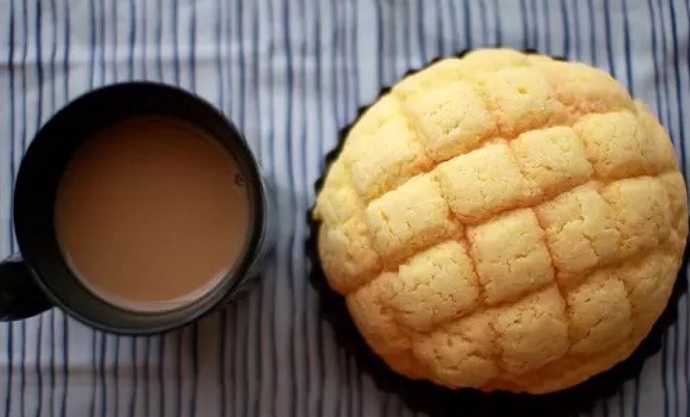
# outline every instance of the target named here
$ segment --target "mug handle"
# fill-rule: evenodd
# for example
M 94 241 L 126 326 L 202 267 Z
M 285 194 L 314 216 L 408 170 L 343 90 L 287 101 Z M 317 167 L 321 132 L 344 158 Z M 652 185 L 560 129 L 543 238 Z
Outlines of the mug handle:
M 46 297 L 42 289 L 36 284 L 35 280 L 25 262 L 18 255 L 14 255 L 0 263 L 0 321 L 12 321 L 27 318 L 38 314 L 49 309 L 53 306 Z

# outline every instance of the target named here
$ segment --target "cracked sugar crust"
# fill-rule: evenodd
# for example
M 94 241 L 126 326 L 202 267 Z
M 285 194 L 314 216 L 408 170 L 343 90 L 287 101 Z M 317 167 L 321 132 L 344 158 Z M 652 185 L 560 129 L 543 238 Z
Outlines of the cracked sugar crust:
M 477 50 L 461 58 L 444 59 L 402 80 L 367 110 L 348 133 L 341 153 L 331 165 L 315 204 L 314 217 L 320 224 L 318 251 L 329 285 L 345 296 L 353 320 L 372 349 L 397 373 L 451 387 L 542 393 L 567 388 L 605 370 L 627 357 L 639 345 L 667 304 L 681 261 L 688 234 L 688 206 L 686 186 L 667 132 L 645 105 L 632 99 L 624 88 L 605 72 L 587 66 L 504 49 Z

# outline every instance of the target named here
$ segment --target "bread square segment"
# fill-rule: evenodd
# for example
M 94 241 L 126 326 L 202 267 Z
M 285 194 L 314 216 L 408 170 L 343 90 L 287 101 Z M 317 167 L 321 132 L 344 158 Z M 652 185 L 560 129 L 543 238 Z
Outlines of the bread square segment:
M 604 179 L 615 179 L 650 173 L 650 167 L 645 156 L 648 152 L 647 138 L 633 113 L 625 111 L 600 114 L 593 114 L 585 116 L 574 125 L 574 129 L 583 140 L 585 144 L 588 156 L 598 177 Z
M 529 184 L 523 176 L 507 145 L 502 143 L 489 145 L 441 164 L 435 171 L 452 210 L 461 221 L 468 223 L 477 223 L 499 211 L 516 207 L 527 202 L 537 194 L 537 190 Z
M 647 256 L 636 257 L 616 268 L 613 275 L 622 281 L 626 288 L 627 296 L 631 307 L 633 341 L 645 336 L 664 309 L 672 291 L 679 265 L 683 259 L 672 254 L 667 253 L 663 250 L 654 250 Z
M 615 225 L 612 209 L 597 190 L 595 184 L 587 184 L 560 195 L 554 199 L 535 208 L 537 214 L 541 224 L 545 229 L 548 245 L 556 268 L 563 273 L 578 273 L 612 260 L 618 251 L 619 239 L 619 233 Z M 570 283 L 562 282 L 565 286 Z
M 349 148 L 345 158 L 349 164 L 353 183 L 356 190 L 366 199 L 372 199 L 393 188 L 415 175 L 431 167 L 431 162 L 426 156 L 423 148 L 416 137 L 416 133 L 405 117 L 398 115 L 390 118 L 378 129 L 369 135 L 364 135 Z
M 432 333 L 428 337 L 418 338 L 413 345 L 413 351 L 420 361 L 429 368 L 438 380 L 455 387 L 481 387 L 499 374 L 500 370 L 493 358 L 496 354 L 495 337 L 491 324 L 494 315 L 482 312 L 455 321 Z
M 502 136 L 512 138 L 525 131 L 554 123 L 565 119 L 565 107 L 557 101 L 551 87 L 541 73 L 536 69 L 527 67 L 505 68 L 495 72 L 490 72 L 478 75 L 477 79 L 482 87 L 483 93 L 487 98 L 491 110 L 496 117 L 499 131 Z
M 586 182 L 592 174 L 592 168 L 586 157 L 585 148 L 572 129 L 565 127 L 554 127 L 523 133 L 510 144 L 523 173 L 529 181 L 538 186 L 545 195 L 550 196 Z
M 631 307 L 627 297 L 626 290 L 622 282 L 614 278 L 609 277 L 610 273 L 608 270 L 602 270 L 590 277 L 587 282 L 568 293 L 566 299 L 570 321 L 570 334 L 573 345 L 571 351 L 577 354 L 589 354 L 599 352 L 616 346 L 626 342 L 631 331 Z
M 374 247 L 383 258 L 385 263 L 393 264 L 420 249 L 449 237 L 462 230 L 460 225 L 452 220 L 448 206 L 441 193 L 440 187 L 431 175 L 423 175 L 414 178 L 396 189 L 371 202 L 366 211 L 367 223 L 372 234 Z
M 528 296 L 514 304 L 500 309 L 497 315 L 493 326 L 497 334 L 497 342 L 501 355 L 502 367 L 509 373 L 518 375 L 538 368 L 563 356 L 567 351 L 569 343 L 567 319 L 564 302 L 558 290 L 554 285 L 542 291 Z
M 399 116 L 402 111 L 402 104 L 398 98 L 392 94 L 388 94 L 382 97 L 365 111 L 351 128 L 348 133 L 346 142 L 343 151 L 345 153 L 350 145 L 358 141 L 363 137 L 371 134 L 377 131 L 386 122 L 392 118 Z
M 549 253 L 544 243 L 544 236 L 536 217 L 531 209 L 521 209 L 500 216 L 484 224 L 467 228 L 471 246 L 470 253 L 475 261 L 478 274 L 486 296 L 486 302 L 490 305 L 513 299 L 542 287 L 553 281 L 554 275 Z
M 620 244 L 618 255 L 621 259 L 631 255 L 641 250 L 655 247 L 669 236 L 671 229 L 671 208 L 668 195 L 660 180 L 653 177 L 638 177 L 615 181 L 603 189 L 602 195 L 613 209 L 615 224 L 620 234 Z
M 634 107 L 630 96 L 623 86 L 604 71 L 579 63 L 557 61 L 543 56 L 534 55 L 528 57 L 528 61 L 544 75 L 552 87 L 558 100 L 568 108 L 570 119 L 574 119 L 590 113 L 598 112 L 598 113 Z
M 340 293 L 345 294 L 352 291 L 371 279 L 380 269 L 380 261 L 378 255 L 372 246 L 366 224 L 364 220 L 364 216 L 360 214 L 339 225 L 330 225 L 324 224 L 320 227 L 319 236 L 319 256 L 330 285 Z
M 472 263 L 463 245 L 455 241 L 448 241 L 417 254 L 400 266 L 397 278 L 392 285 L 394 294 L 389 304 L 395 312 L 399 322 L 414 330 L 429 331 L 435 325 L 470 312 L 477 305 L 479 297 L 479 287 Z
M 465 82 L 457 81 L 441 88 L 424 91 L 406 103 L 406 107 L 422 133 L 421 138 L 429 154 L 434 160 L 441 161 L 466 152 L 479 146 L 482 141 L 497 131 L 495 121 L 479 95 L 471 85 Z
M 659 173 L 669 169 L 677 170 L 677 162 L 674 153 L 673 145 L 668 134 L 656 118 L 643 103 L 636 101 L 635 105 L 638 121 L 643 133 L 644 143 L 645 145 L 643 151 L 648 166 L 647 171 L 650 173 Z
M 342 224 L 353 217 L 362 213 L 364 206 L 361 198 L 352 186 L 349 180 L 349 174 L 345 168 L 341 160 L 330 167 L 328 176 L 325 183 L 323 192 L 318 195 L 316 209 L 316 214 L 325 224 L 332 225 Z

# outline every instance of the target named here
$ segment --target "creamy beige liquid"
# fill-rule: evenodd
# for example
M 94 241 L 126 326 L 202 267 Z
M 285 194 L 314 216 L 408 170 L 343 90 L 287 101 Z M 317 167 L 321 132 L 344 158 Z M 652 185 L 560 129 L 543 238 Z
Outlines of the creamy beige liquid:
M 181 122 L 161 117 L 143 117 L 124 121 L 98 132 L 78 150 L 60 183 L 55 210 L 55 221 L 58 240 L 70 267 L 90 290 L 111 303 L 131 310 L 146 311 L 161 311 L 175 308 L 193 301 L 210 289 L 230 270 L 246 249 L 248 239 L 250 216 L 247 192 L 236 163 L 230 153 L 200 130 Z

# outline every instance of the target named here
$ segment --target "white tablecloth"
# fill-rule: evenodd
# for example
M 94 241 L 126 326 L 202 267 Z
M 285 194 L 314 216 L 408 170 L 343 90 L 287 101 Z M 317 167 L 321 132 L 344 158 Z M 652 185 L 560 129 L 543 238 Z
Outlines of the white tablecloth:
M 308 283 L 309 264 L 304 254 L 305 213 L 313 198 L 312 184 L 319 174 L 323 155 L 336 144 L 337 131 L 355 116 L 357 108 L 373 100 L 381 88 L 430 59 L 472 47 L 495 45 L 527 48 L 588 62 L 611 72 L 654 109 L 670 132 L 684 164 L 690 126 L 689 6 L 687 1 L 581 0 L 482 0 L 332 1 L 285 0 L 231 1 L 207 0 L 0 0 L 0 256 L 14 252 L 10 212 L 11 188 L 21 156 L 37 128 L 70 99 L 96 86 L 131 79 L 147 79 L 172 83 L 197 92 L 225 111 L 242 129 L 270 179 L 277 184 L 281 220 L 277 249 L 262 283 L 237 304 L 186 329 L 160 337 L 118 337 L 95 332 L 55 310 L 26 321 L 0 325 L 0 416 L 347 416 L 413 415 L 399 394 L 382 392 L 352 356 L 336 345 L 333 328 L 319 317 L 317 294 Z M 688 304 L 684 295 L 678 305 L 679 320 L 666 333 L 662 350 L 647 360 L 640 376 L 625 383 L 606 400 L 598 400 L 591 410 L 578 410 L 581 415 L 612 416 L 688 416 Z M 472 406 L 459 401 L 455 410 L 460 416 Z

